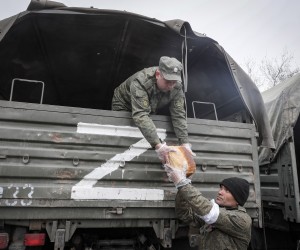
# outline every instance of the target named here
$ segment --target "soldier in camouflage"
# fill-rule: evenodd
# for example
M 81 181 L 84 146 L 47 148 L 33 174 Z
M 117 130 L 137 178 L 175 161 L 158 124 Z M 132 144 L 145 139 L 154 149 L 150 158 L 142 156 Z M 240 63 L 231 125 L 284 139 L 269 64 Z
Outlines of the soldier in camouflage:
M 152 67 L 144 69 L 136 73 L 123 82 L 120 86 L 115 89 L 112 104 L 112 110 L 119 111 L 131 111 L 133 120 L 151 146 L 156 150 L 159 158 L 163 163 L 167 161 L 168 156 L 168 152 L 172 151 L 165 142 L 161 142 L 161 141 L 157 134 L 155 125 L 151 119 L 149 114 L 155 114 L 158 109 L 168 105 L 170 112 L 173 126 L 180 145 L 185 146 L 192 155 L 195 156 L 191 149 L 191 145 L 188 141 L 188 137 L 186 115 L 184 105 L 184 95 L 181 83 L 181 77 L 182 65 L 177 59 L 164 56 L 160 58 L 159 67 Z
M 199 249 L 204 250 L 247 250 L 251 237 L 251 218 L 246 212 L 246 210 L 243 206 L 248 198 L 249 194 L 249 182 L 243 179 L 235 177 L 224 179 L 220 184 L 220 188 L 216 200 L 209 200 L 202 196 L 201 192 L 191 185 L 191 180 L 187 178 L 184 170 L 179 170 L 165 164 L 165 169 L 169 178 L 175 185 L 178 190 L 175 203 L 177 216 L 182 221 L 189 224 L 190 228 L 190 232 L 189 237 L 194 241 L 194 245 L 199 245 Z

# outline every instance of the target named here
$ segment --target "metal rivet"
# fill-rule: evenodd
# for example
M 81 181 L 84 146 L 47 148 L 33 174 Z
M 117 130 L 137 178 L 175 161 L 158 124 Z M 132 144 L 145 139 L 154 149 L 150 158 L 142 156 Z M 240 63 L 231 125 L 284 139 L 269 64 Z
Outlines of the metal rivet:
M 73 160 L 73 164 L 74 166 L 78 166 L 79 164 L 79 158 L 78 157 L 74 157 Z
M 241 172 L 242 172 L 243 168 L 240 164 L 238 167 L 238 171 Z
M 22 161 L 24 164 L 28 164 L 30 160 L 30 158 L 28 154 L 24 154 L 26 155 L 23 155 L 23 157 Z

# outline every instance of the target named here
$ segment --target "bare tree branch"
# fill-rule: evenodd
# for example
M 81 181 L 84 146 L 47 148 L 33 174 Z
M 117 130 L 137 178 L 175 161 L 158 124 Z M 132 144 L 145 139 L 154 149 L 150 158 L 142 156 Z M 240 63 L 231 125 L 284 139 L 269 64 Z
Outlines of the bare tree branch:
M 282 52 L 280 58 L 268 58 L 267 56 L 262 60 L 258 67 L 253 59 L 249 59 L 245 62 L 244 69 L 260 90 L 265 90 L 274 86 L 288 78 L 289 78 L 296 74 L 300 72 L 300 68 L 293 65 L 294 56 L 287 51 L 286 47 Z

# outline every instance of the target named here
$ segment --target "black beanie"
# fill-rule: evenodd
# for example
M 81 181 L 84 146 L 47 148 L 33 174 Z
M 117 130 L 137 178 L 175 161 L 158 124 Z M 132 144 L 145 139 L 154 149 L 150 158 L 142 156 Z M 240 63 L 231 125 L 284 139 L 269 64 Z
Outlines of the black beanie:
M 233 196 L 238 203 L 239 205 L 243 206 L 247 200 L 249 195 L 249 183 L 247 180 L 240 178 L 236 177 L 233 177 L 225 179 L 219 184 L 227 188 Z

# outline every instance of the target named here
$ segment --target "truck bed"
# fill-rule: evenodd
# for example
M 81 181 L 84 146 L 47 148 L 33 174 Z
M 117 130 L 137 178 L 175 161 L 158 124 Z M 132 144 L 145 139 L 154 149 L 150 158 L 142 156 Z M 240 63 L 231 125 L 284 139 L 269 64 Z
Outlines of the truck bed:
M 0 154 L 0 210 L 1 218 L 5 220 L 99 220 L 105 225 L 114 226 L 110 219 L 115 219 L 119 222 L 133 224 L 149 224 L 149 220 L 175 219 L 174 210 L 174 199 L 177 191 L 169 181 L 154 151 L 142 136 L 127 112 L 109 111 L 0 101 L 1 111 L 0 135 L 1 139 Z M 247 179 L 251 184 L 250 196 L 246 204 L 247 211 L 256 222 L 260 221 L 260 193 L 257 179 L 258 175 L 255 128 L 250 124 L 194 119 L 188 119 L 189 138 L 197 155 L 195 159 L 198 168 L 192 178 L 192 183 L 200 189 L 206 197 L 214 198 L 222 179 L 233 176 L 237 176 Z M 152 116 L 161 138 L 165 138 L 168 144 L 177 144 L 169 118 L 165 116 Z

